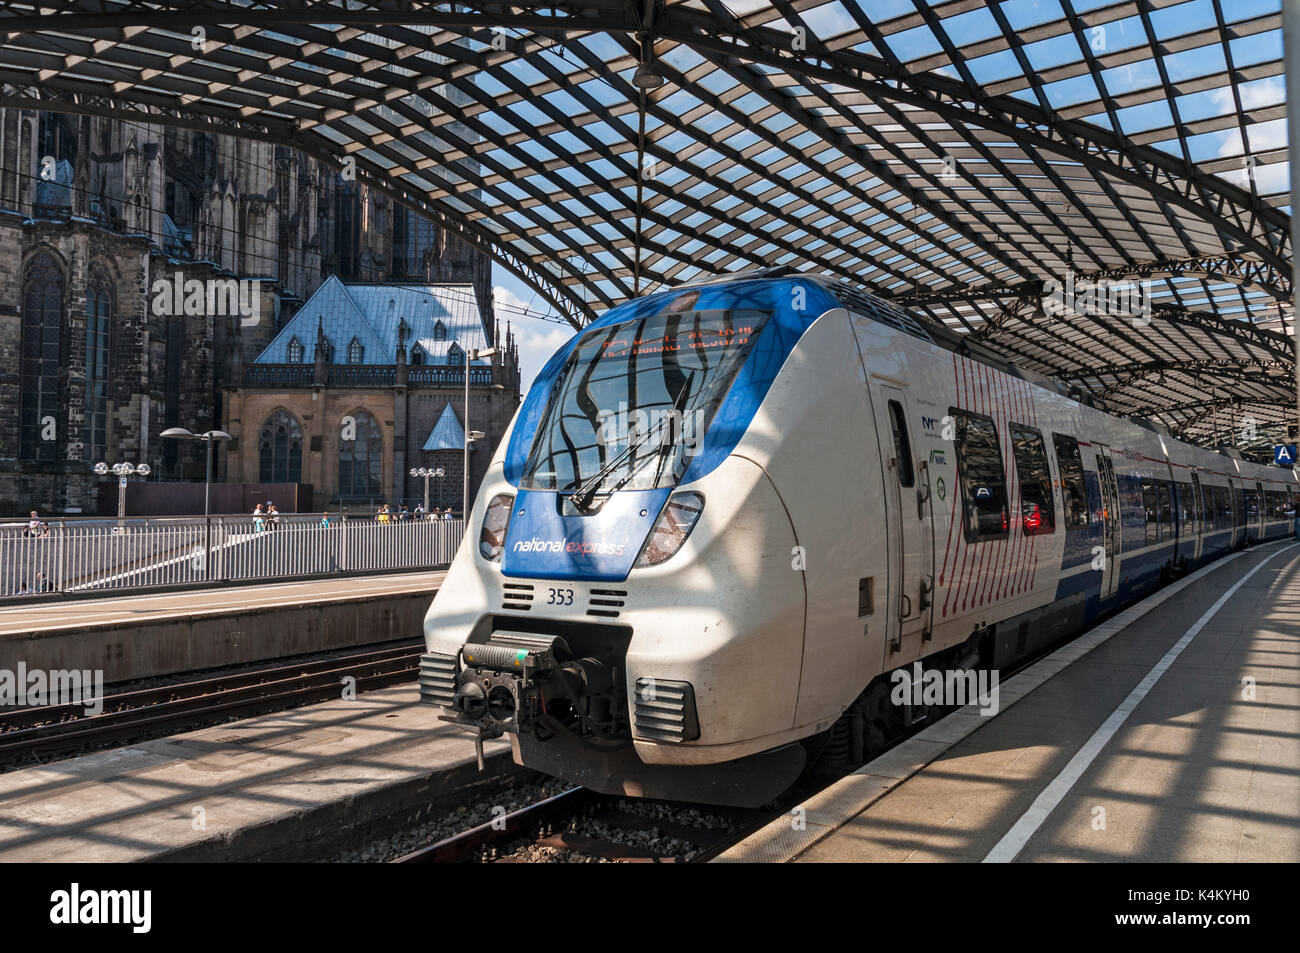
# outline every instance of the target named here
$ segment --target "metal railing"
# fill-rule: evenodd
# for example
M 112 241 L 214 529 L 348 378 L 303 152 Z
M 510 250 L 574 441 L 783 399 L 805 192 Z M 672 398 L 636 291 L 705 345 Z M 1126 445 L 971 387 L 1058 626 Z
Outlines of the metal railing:
M 309 386 L 314 380 L 315 369 L 313 363 L 281 364 L 254 364 L 245 367 L 243 381 L 246 386 Z M 397 370 L 394 364 L 376 365 L 327 364 L 325 370 L 325 383 L 330 386 L 393 386 L 397 381 Z M 407 365 L 407 383 L 411 386 L 464 386 L 465 370 L 462 365 Z M 470 382 L 472 386 L 487 386 L 493 384 L 493 371 L 491 367 L 470 367 Z
M 464 520 L 396 520 L 388 521 L 332 515 L 327 525 L 318 514 L 282 514 L 273 524 L 246 516 L 156 520 L 51 520 L 30 531 L 26 523 L 0 524 L 0 598 L 58 592 L 70 594 L 149 587 L 185 587 L 208 583 L 265 580 L 298 576 L 429 569 L 449 564 L 464 532 Z

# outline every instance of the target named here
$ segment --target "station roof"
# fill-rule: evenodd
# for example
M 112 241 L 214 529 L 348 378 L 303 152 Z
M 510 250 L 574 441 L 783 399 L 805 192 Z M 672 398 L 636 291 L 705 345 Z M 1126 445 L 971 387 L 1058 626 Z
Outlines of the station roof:
M 785 264 L 847 278 L 972 336 L 1025 368 L 1070 383 L 1116 412 L 1147 415 L 1188 439 L 1211 443 L 1230 419 L 1267 437 L 1292 414 L 1291 275 L 1281 0 L 950 0 L 598 0 L 588 3 L 436 3 L 413 0 L 39 0 L 15 0 L 0 15 L 0 104 L 139 118 L 272 141 L 307 151 L 428 214 L 514 271 L 559 315 L 577 325 L 632 294 L 714 273 Z M 1144 319 L 1043 309 L 1043 281 L 1146 281 L 1154 308 Z M 665 82 L 645 95 L 644 132 L 635 75 L 643 59 Z

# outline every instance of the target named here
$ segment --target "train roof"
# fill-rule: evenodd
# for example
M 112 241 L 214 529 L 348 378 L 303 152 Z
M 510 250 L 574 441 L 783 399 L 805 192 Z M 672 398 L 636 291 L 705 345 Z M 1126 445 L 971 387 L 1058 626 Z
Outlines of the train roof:
M 825 275 L 801 271 L 787 265 L 747 270 L 703 278 L 675 286 L 673 290 L 757 279 L 789 280 L 802 279 L 819 285 L 846 308 L 908 334 L 1055 393 L 1068 399 L 1127 421 L 1165 438 L 1176 440 L 1166 427 L 1145 417 L 1120 413 L 1106 406 L 1078 388 L 1072 388 L 1059 381 L 1021 368 L 966 334 L 959 333 L 926 315 L 911 311 L 896 302 L 881 298 L 846 281 Z M 1200 447 L 1205 451 L 1255 465 L 1269 466 L 1246 461 L 1238 451 Z

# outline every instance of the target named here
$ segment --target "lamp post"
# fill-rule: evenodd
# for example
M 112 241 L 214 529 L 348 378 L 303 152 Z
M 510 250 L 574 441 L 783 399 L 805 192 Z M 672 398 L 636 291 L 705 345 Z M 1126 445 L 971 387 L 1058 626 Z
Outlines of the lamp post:
M 206 447 L 205 489 L 204 502 L 205 530 L 205 544 L 204 567 L 205 578 L 210 578 L 211 536 L 210 497 L 210 486 L 212 478 L 212 454 L 214 442 L 218 440 L 228 440 L 233 439 L 231 435 L 221 430 L 210 430 L 198 435 L 185 428 L 175 427 L 163 431 L 159 436 L 171 439 L 195 439 L 205 441 Z
M 118 476 L 119 499 L 118 504 L 118 533 L 124 529 L 125 507 L 125 497 L 128 478 L 132 475 L 147 477 L 151 471 L 149 464 L 141 464 L 137 465 L 127 462 L 117 463 L 111 467 L 102 461 L 94 465 L 93 470 L 97 474 L 102 476 L 112 472 Z
M 419 468 L 411 468 L 408 473 L 414 477 L 423 477 L 424 481 L 424 509 L 427 517 L 429 506 L 429 477 L 442 477 L 446 474 L 444 468 L 429 468 L 421 467 Z
M 212 453 L 214 440 L 233 440 L 231 435 L 223 431 L 217 430 L 211 430 L 200 434 L 196 434 L 183 427 L 168 428 L 159 435 L 164 438 L 177 439 L 196 439 L 206 442 L 205 497 L 205 505 L 204 514 L 206 518 L 209 514 L 210 486 L 212 475 Z
M 463 457 L 463 513 L 462 518 L 467 521 L 469 513 L 469 455 L 471 443 L 476 439 L 480 439 L 485 435 L 481 432 L 469 430 L 470 365 L 473 360 L 494 356 L 497 352 L 497 348 L 491 347 L 484 349 L 466 349 L 465 380 L 465 407 L 463 424 L 465 437 Z

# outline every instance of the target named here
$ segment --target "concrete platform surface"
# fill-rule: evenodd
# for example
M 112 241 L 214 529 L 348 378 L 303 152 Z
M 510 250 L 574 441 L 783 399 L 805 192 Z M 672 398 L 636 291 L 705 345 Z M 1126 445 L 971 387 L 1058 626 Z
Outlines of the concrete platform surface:
M 50 601 L 0 608 L 0 637 L 56 630 L 141 623 L 180 616 L 212 615 L 258 608 L 336 601 L 348 601 L 385 594 L 395 595 L 436 590 L 446 575 L 445 571 L 413 573 L 409 572 L 194 590 L 142 595 L 103 596 L 73 601 Z
M 478 778 L 472 741 L 466 733 L 436 720 L 436 709 L 419 703 L 415 684 L 360 694 L 355 701 L 341 700 L 278 713 L 0 775 L 0 862 L 115 862 L 154 859 L 237 859 L 258 854 L 258 832 L 299 820 L 291 838 L 312 838 L 337 825 L 357 821 L 358 800 L 382 801 L 384 794 L 404 787 L 418 797 L 447 793 L 441 788 Z M 509 743 L 499 739 L 485 746 L 499 766 L 508 758 Z M 229 845 L 243 841 L 233 857 Z
M 897 861 L 1285 861 L 1300 861 L 1300 547 L 1287 542 L 1264 545 L 1206 567 L 1101 625 L 1003 684 L 1000 713 L 981 718 L 971 706 L 947 717 L 829 788 L 726 853 L 723 861 L 876 862 Z

